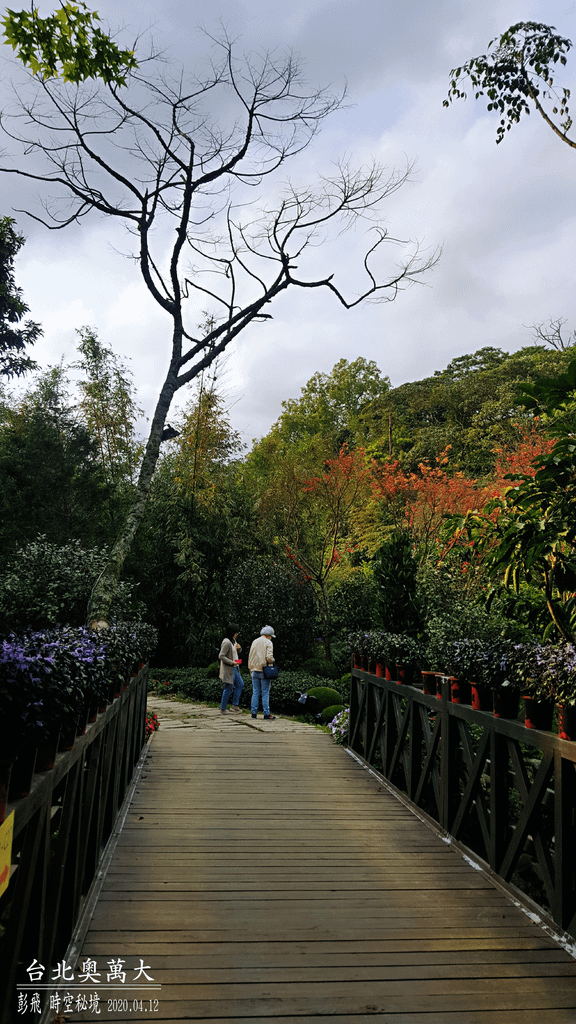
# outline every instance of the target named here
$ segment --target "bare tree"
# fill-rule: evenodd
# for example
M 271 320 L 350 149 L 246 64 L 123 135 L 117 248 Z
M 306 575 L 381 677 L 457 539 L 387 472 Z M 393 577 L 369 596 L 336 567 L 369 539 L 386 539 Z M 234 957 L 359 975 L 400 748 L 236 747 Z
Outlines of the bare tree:
M 4 133 L 21 146 L 28 159 L 17 166 L 5 160 L 1 171 L 42 183 L 45 195 L 42 216 L 25 211 L 52 229 L 61 229 L 94 212 L 122 220 L 136 240 L 133 254 L 150 294 L 172 320 L 170 365 L 158 399 L 141 467 L 133 506 L 113 549 L 108 567 L 95 588 L 88 611 L 88 622 L 105 621 L 124 561 L 140 522 L 158 457 L 165 420 L 174 394 L 209 366 L 249 324 L 269 318 L 268 305 L 288 288 L 327 289 L 348 310 L 367 299 L 391 301 L 402 287 L 418 279 L 436 263 L 437 253 L 421 255 L 417 247 L 390 237 L 381 221 L 383 202 L 405 182 L 411 170 L 390 173 L 376 165 L 356 170 L 345 161 L 311 187 L 283 184 L 275 204 L 261 199 L 259 209 L 250 199 L 249 186 L 266 194 L 265 180 L 308 145 L 328 115 L 339 108 L 343 99 L 324 90 L 308 91 L 297 61 L 290 55 L 237 56 L 231 39 L 216 39 L 207 72 L 189 82 L 174 75 L 165 60 L 153 56 L 128 75 L 128 89 L 96 81 L 78 86 L 35 77 L 32 98 L 0 121 Z M 329 271 L 308 275 L 297 267 L 311 250 L 327 240 L 333 227 L 339 232 L 363 220 L 372 233 L 362 258 L 365 283 L 357 294 L 344 294 Z M 386 240 L 402 245 L 406 255 L 390 274 L 382 271 L 380 255 Z M 199 320 L 202 311 L 205 328 L 195 331 L 189 324 Z M 166 218 L 173 226 L 167 249 Z

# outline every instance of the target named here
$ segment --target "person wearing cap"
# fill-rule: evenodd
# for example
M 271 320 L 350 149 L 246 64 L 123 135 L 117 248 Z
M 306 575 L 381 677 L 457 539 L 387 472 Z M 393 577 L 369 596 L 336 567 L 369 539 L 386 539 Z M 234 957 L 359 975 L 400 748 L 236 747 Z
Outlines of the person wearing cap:
M 256 720 L 260 701 L 262 701 L 263 715 L 265 720 L 275 720 L 275 716 L 271 715 L 269 703 L 270 680 L 265 678 L 263 670 L 265 665 L 272 665 L 274 661 L 272 639 L 275 639 L 273 626 L 265 626 L 261 629 L 260 636 L 253 641 L 249 652 L 248 667 L 252 681 L 252 693 L 251 708 L 252 718 Z
M 238 653 L 238 646 L 236 642 L 240 627 L 233 623 L 229 623 L 219 653 L 220 668 L 219 676 L 223 684 L 223 689 L 220 710 L 220 714 L 228 714 L 227 705 L 230 696 L 234 690 L 232 710 L 240 713 L 238 703 L 243 686 L 243 681 L 237 667 Z

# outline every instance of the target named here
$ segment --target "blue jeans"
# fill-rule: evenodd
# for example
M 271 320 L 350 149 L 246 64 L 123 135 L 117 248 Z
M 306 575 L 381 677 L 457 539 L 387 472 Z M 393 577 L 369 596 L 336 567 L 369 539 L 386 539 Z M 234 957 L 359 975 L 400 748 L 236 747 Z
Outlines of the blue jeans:
M 234 673 L 233 694 L 232 705 L 236 707 L 239 705 L 240 698 L 244 687 L 244 681 L 239 670 L 238 666 L 235 666 Z
M 244 682 L 237 666 L 234 667 L 234 679 L 232 683 L 224 683 L 223 688 L 222 697 L 220 706 L 221 710 L 225 710 L 231 694 L 233 694 L 232 704 L 235 708 L 238 706 L 241 694 L 244 687 Z
M 223 686 L 222 696 L 220 708 L 222 711 L 226 709 L 227 704 L 231 694 L 233 690 L 233 683 L 224 683 Z
M 261 697 L 264 716 L 270 716 L 269 696 L 271 680 L 265 678 L 262 672 L 253 671 L 251 675 L 252 681 L 252 688 L 251 711 L 253 715 L 257 714 Z

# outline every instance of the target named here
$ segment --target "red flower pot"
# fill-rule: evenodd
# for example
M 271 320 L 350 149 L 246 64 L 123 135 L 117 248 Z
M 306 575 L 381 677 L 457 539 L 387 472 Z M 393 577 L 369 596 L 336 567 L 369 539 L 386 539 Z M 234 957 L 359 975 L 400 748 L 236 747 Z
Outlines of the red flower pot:
M 436 673 L 428 671 L 422 671 L 421 674 L 422 678 L 423 692 L 429 695 L 436 695 Z
M 524 696 L 522 699 L 524 704 L 525 716 L 525 725 L 527 728 L 548 731 L 551 729 L 554 709 L 554 704 L 552 700 L 544 700 L 532 697 Z
M 458 704 L 469 704 L 471 701 L 471 688 L 469 683 L 458 679 L 454 677 L 450 677 L 450 682 L 451 702 Z
M 572 705 L 558 705 L 558 733 L 560 738 L 568 740 L 576 740 L 576 706 Z
M 471 691 L 471 698 L 472 708 L 476 710 L 491 711 L 493 708 L 491 691 L 486 687 L 472 682 L 470 683 Z
M 380 662 L 376 662 L 376 674 L 377 678 L 385 678 L 385 668 L 384 664 Z

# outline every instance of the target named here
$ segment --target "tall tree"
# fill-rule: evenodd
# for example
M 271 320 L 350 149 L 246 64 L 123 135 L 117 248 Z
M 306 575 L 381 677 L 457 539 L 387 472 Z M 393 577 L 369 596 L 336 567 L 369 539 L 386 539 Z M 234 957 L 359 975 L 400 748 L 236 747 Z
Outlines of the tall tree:
M 14 268 L 14 261 L 25 240 L 15 229 L 15 220 L 6 216 L 0 219 L 0 374 L 8 377 L 19 376 L 35 368 L 37 364 L 23 352 L 26 347 L 35 343 L 42 334 L 42 330 L 39 324 L 29 320 L 20 326 L 16 326 L 30 309 L 23 300 L 22 290 L 15 285 Z
M 136 423 L 139 416 L 144 416 L 144 411 L 136 404 L 132 375 L 124 362 L 107 346 L 100 342 L 95 331 L 87 326 L 76 331 L 79 335 L 78 348 L 81 357 L 73 366 L 82 373 L 78 385 L 81 395 L 78 407 L 83 419 L 97 446 L 102 467 L 107 481 L 112 487 L 120 489 L 127 483 L 135 482 L 138 464 L 142 451 L 136 436 Z
M 41 374 L 18 403 L 6 401 L 0 408 L 0 547 L 5 554 L 18 545 L 24 545 L 42 535 L 50 542 L 63 545 L 73 538 L 87 544 L 106 541 L 107 518 L 106 513 L 110 496 L 96 456 L 94 443 L 85 426 L 79 424 L 70 404 L 67 379 L 62 367 L 55 367 Z
M 169 67 L 152 59 L 124 76 L 130 88 L 100 79 L 85 86 L 69 87 L 58 79 L 32 75 L 33 94 L 13 118 L 4 114 L 0 126 L 14 142 L 45 160 L 45 169 L 11 162 L 0 169 L 43 184 L 52 194 L 44 216 L 35 218 L 58 230 L 94 212 L 124 223 L 136 240 L 134 257 L 151 296 L 171 321 L 169 367 L 161 388 L 141 466 L 134 502 L 107 568 L 93 594 L 90 619 L 104 622 L 123 564 L 141 520 L 157 460 L 167 413 L 175 393 L 196 377 L 250 325 L 269 318 L 270 303 L 287 290 L 326 289 L 347 310 L 368 299 L 388 301 L 396 296 L 400 287 L 420 278 L 435 262 L 437 254 L 421 256 L 416 246 L 392 274 L 385 273 L 379 258 L 389 233 L 381 220 L 384 200 L 401 187 L 410 172 L 390 173 L 376 165 L 356 169 L 344 161 L 314 186 L 298 188 L 290 183 L 280 187 L 276 204 L 267 198 L 258 212 L 254 199 L 247 203 L 247 186 L 257 186 L 308 145 L 328 115 L 339 108 L 342 99 L 322 89 L 308 89 L 294 56 L 248 55 L 239 59 L 229 38 L 217 39 L 206 76 L 172 76 Z M 371 230 L 360 269 L 366 278 L 352 295 L 338 285 L 331 267 L 319 273 L 307 268 L 308 249 L 329 254 L 328 239 L 340 237 L 343 228 L 364 223 Z M 210 305 L 207 327 L 199 331 L 188 323 L 187 302 L 191 299 Z M 165 219 L 172 238 L 167 254 Z M 216 114 L 211 113 L 221 95 L 224 102 Z M 197 323 L 198 310 L 191 301 L 192 316 Z

